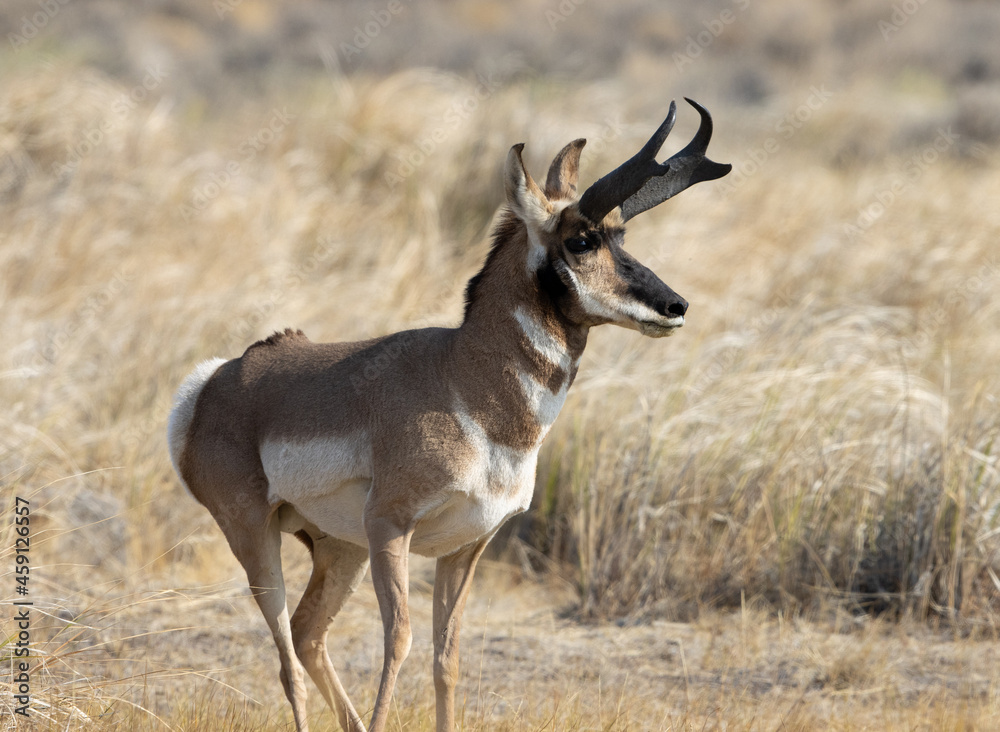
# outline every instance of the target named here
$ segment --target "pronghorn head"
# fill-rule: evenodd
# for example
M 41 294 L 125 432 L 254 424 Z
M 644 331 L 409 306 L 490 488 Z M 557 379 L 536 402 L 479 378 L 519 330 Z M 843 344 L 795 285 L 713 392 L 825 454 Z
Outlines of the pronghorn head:
M 505 189 L 509 209 L 526 226 L 529 244 L 528 268 L 538 274 L 540 287 L 552 297 L 559 309 L 571 322 L 587 326 L 610 323 L 637 330 L 651 337 L 667 336 L 683 324 L 688 303 L 646 267 L 624 250 L 624 222 L 696 183 L 723 177 L 732 166 L 715 163 L 704 156 L 712 133 L 712 122 L 708 111 L 689 99 L 701 116 L 701 127 L 689 145 L 663 163 L 654 160 L 676 119 L 676 106 L 672 101 L 667 118 L 646 145 L 634 157 L 593 184 L 581 197 L 577 195 L 578 166 L 585 139 L 574 140 L 561 150 L 551 164 L 543 191 L 525 170 L 521 155 L 523 143 L 512 147 L 505 166 Z

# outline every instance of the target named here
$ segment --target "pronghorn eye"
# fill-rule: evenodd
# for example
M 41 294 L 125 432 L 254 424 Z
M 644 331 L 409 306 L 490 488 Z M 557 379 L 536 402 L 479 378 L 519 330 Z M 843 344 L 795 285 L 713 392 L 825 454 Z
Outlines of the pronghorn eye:
M 564 243 L 567 249 L 574 254 L 580 254 L 595 248 L 595 244 L 593 240 L 583 236 L 567 239 Z

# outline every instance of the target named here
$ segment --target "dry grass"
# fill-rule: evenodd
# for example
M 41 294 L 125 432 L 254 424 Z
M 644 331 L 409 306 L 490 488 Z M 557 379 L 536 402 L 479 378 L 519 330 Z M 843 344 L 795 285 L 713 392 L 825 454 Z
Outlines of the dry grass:
M 531 536 L 548 536 L 557 555 L 579 561 L 585 613 L 605 616 L 631 612 L 638 607 L 735 605 L 744 591 L 787 611 L 839 598 L 865 609 L 972 617 L 993 623 L 996 597 L 998 485 L 996 467 L 997 411 L 994 339 L 998 262 L 992 251 L 999 223 L 969 199 L 960 204 L 975 212 L 968 228 L 929 222 L 927 212 L 947 189 L 957 202 L 996 192 L 996 176 L 940 169 L 928 173 L 927 192 L 896 204 L 877 229 L 855 242 L 839 232 L 826 185 L 853 185 L 810 172 L 810 182 L 792 172 L 787 190 L 738 194 L 729 204 L 759 214 L 747 233 L 709 231 L 732 261 L 739 262 L 726 282 L 751 282 L 706 304 L 689 347 L 666 357 L 623 340 L 609 351 L 614 357 L 589 370 L 567 407 L 576 418 L 559 423 L 540 480 L 553 486 Z M 801 235 L 788 240 L 786 231 L 802 226 Z M 752 264 L 737 252 L 754 251 Z M 907 238 L 907 223 L 920 233 Z
M 475 590 L 465 626 L 462 690 L 466 730 L 990 729 L 1000 715 L 1000 678 L 990 656 L 997 635 L 1000 546 L 998 254 L 1000 180 L 993 149 L 960 137 L 895 194 L 879 217 L 867 217 L 909 159 L 933 146 L 937 128 L 969 117 L 967 101 L 943 112 L 936 96 L 864 83 L 840 90 L 755 171 L 728 187 L 708 183 L 633 223 L 628 247 L 692 303 L 688 325 L 667 343 L 608 328 L 594 332 L 576 385 L 542 453 L 535 510 L 512 527 L 496 560 Z M 238 355 L 247 344 L 277 328 L 300 326 L 315 340 L 342 340 L 460 319 L 462 288 L 485 254 L 485 233 L 501 196 L 499 169 L 510 143 L 526 140 L 528 165 L 537 174 L 566 140 L 586 135 L 585 177 L 591 179 L 634 149 L 664 110 L 633 75 L 616 84 L 558 84 L 508 62 L 488 88 L 444 72 L 410 71 L 370 78 L 319 73 L 228 107 L 176 102 L 158 87 L 133 107 L 121 100 L 135 88 L 74 60 L 22 58 L 0 72 L 0 321 L 7 346 L 0 368 L 0 580 L 5 600 L 13 592 L 11 506 L 15 495 L 31 499 L 35 729 L 268 730 L 289 728 L 268 635 L 216 526 L 174 479 L 164 445 L 165 420 L 176 383 L 202 358 Z M 382 646 L 374 598 L 367 584 L 338 620 L 334 656 L 359 707 L 371 705 Z M 715 158 L 745 164 L 782 117 L 806 101 L 811 80 L 761 109 L 716 104 Z M 431 729 L 428 566 L 414 580 L 415 647 L 399 685 L 395 729 Z M 304 586 L 302 552 L 289 546 L 290 586 Z M 0 726 L 10 723 L 10 693 L 0 688 Z M 889 98 L 907 113 L 889 121 L 879 109 Z M 675 136 L 689 136 L 694 121 L 684 113 Z M 12 638 L 12 612 L 0 624 Z

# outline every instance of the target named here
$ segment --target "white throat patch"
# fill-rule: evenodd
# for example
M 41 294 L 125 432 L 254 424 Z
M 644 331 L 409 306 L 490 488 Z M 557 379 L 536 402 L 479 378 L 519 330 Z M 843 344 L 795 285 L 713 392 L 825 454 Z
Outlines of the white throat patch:
M 528 403 L 529 409 L 535 417 L 542 431 L 539 443 L 555 420 L 565 402 L 569 385 L 569 375 L 555 394 L 532 376 L 522 372 L 518 377 Z
M 540 322 L 519 306 L 515 310 L 513 314 L 523 332 L 531 345 L 543 358 L 566 371 L 570 369 L 571 361 L 567 348 Z

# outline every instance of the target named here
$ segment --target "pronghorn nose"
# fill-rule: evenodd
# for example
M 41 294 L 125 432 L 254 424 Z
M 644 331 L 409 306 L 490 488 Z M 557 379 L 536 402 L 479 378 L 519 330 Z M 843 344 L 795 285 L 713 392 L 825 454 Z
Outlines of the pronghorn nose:
M 656 310 L 662 315 L 666 317 L 671 317 L 684 316 L 688 307 L 688 302 L 679 296 L 675 295 L 671 299 L 662 301 L 656 305 Z

